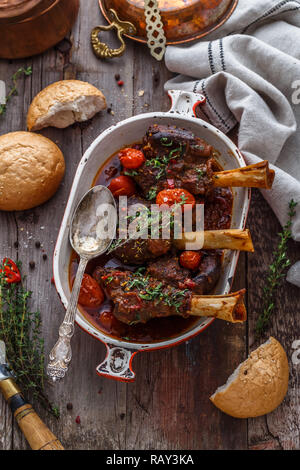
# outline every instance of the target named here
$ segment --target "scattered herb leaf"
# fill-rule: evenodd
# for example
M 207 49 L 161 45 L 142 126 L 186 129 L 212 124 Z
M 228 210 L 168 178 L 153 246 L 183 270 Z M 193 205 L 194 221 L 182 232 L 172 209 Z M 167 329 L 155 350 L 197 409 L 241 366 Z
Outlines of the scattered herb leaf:
M 32 395 L 32 398 L 37 400 L 51 413 L 58 418 L 59 416 L 59 411 L 57 407 L 52 405 L 45 394 L 44 389 L 45 383 L 47 379 L 44 368 L 44 341 L 41 337 L 41 317 L 39 312 L 32 313 L 29 309 L 28 302 L 32 293 L 25 288 L 23 282 L 10 284 L 5 281 L 5 274 L 3 268 L 3 263 L 0 263 L 0 339 L 5 342 L 10 367 L 16 376 L 18 383 L 23 391 Z M 18 269 L 21 270 L 21 263 L 17 262 Z
M 5 102 L 2 104 L 0 104 L 0 116 L 5 114 L 7 107 L 7 105 L 9 101 L 12 97 L 13 96 L 18 94 L 17 86 L 17 82 L 19 78 L 23 75 L 26 77 L 26 76 L 30 76 L 32 73 L 32 67 L 30 66 L 27 68 L 19 68 L 12 77 L 13 86 L 11 88 L 5 99 Z
M 295 208 L 298 204 L 292 199 L 289 204 L 288 221 L 279 234 L 280 240 L 276 250 L 273 253 L 274 258 L 272 263 L 269 267 L 265 286 L 263 289 L 264 296 L 263 305 L 263 309 L 257 321 L 255 331 L 257 338 L 263 335 L 263 334 L 269 325 L 271 316 L 275 307 L 275 296 L 283 278 L 284 278 L 286 269 L 291 263 L 287 256 L 287 243 L 291 236 L 291 232 L 292 220 L 295 215 Z

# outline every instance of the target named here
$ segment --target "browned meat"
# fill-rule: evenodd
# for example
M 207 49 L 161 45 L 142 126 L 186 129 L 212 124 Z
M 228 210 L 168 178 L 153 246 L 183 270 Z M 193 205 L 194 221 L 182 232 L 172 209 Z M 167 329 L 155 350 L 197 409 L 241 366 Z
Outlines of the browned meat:
M 164 280 L 166 283 L 174 285 L 176 287 L 178 287 L 180 283 L 183 285 L 184 281 L 190 278 L 191 274 L 190 270 L 181 267 L 178 261 L 178 258 L 173 256 L 166 256 L 160 259 L 159 259 L 154 262 L 149 263 L 147 270 L 147 274 L 156 279 L 160 280 Z
M 182 267 L 180 265 L 177 257 L 171 256 L 167 256 L 148 264 L 147 274 L 156 279 L 165 281 L 166 283 L 171 284 L 180 289 L 187 288 L 193 291 L 193 293 L 201 295 L 211 292 L 215 286 L 220 276 L 222 257 L 222 252 L 219 250 L 210 250 L 212 251 L 201 250 L 202 259 L 200 265 L 196 272 Z
M 156 241 L 149 238 L 145 240 L 141 239 L 129 240 L 115 249 L 113 252 L 116 257 L 121 260 L 124 264 L 137 265 L 142 265 L 146 262 L 154 259 L 165 254 L 170 250 L 171 244 L 171 240 L 157 239 Z
M 114 245 L 117 246 L 112 253 L 125 264 L 136 265 L 140 265 L 150 260 L 152 260 L 167 253 L 170 249 L 171 245 L 171 240 L 165 239 L 151 239 L 149 234 L 149 239 L 131 239 L 122 243 Z M 150 208 L 151 202 L 136 196 L 133 196 L 128 199 L 128 208 L 135 204 L 142 204 L 149 208 Z
M 205 220 L 205 230 L 216 230 L 220 229 L 229 228 L 231 223 L 231 217 L 233 200 L 233 196 L 231 188 L 221 188 L 217 187 L 219 188 L 214 188 L 206 195 L 204 208 Z
M 204 195 L 212 188 L 213 184 L 213 169 L 214 159 L 208 159 L 206 163 L 195 165 L 197 164 L 184 164 L 183 172 L 181 174 L 177 166 L 176 162 L 168 164 L 167 174 L 167 178 L 170 179 L 170 178 L 174 180 L 174 187 L 179 188 L 183 188 L 187 190 L 191 193 L 195 195 Z
M 194 292 L 198 294 L 206 294 L 212 291 L 212 290 L 216 285 L 220 277 L 221 272 L 222 260 L 222 251 L 218 250 L 214 250 L 210 251 L 202 251 L 203 255 L 201 262 L 195 277 L 192 278 L 196 285 Z
M 152 278 L 148 275 L 136 274 L 129 271 L 119 271 L 98 267 L 93 274 L 94 278 L 104 287 L 108 296 L 114 303 L 114 309 L 113 314 L 118 320 L 126 324 L 145 323 L 153 318 L 166 317 L 176 315 L 186 317 L 188 316 L 186 312 L 190 310 L 191 298 L 191 292 L 188 290 L 180 290 L 163 282 Z
M 193 163 L 201 162 L 201 158 L 205 160 L 212 155 L 212 146 L 208 144 L 203 140 L 197 137 L 190 131 L 174 126 L 168 126 L 153 124 L 148 130 L 144 139 L 144 150 L 146 153 L 147 159 L 157 155 L 163 155 L 170 151 L 177 149 L 181 147 L 182 155 L 186 162 Z
M 212 158 L 212 147 L 189 131 L 171 126 L 152 125 L 149 129 L 144 139 L 144 143 L 143 150 L 147 160 L 143 165 L 132 173 L 132 176 L 146 198 L 150 200 L 155 198 L 156 194 L 160 191 L 169 187 L 170 181 L 172 186 L 176 188 L 184 188 L 196 195 L 203 195 L 212 188 L 213 183 L 212 180 L 214 159 Z

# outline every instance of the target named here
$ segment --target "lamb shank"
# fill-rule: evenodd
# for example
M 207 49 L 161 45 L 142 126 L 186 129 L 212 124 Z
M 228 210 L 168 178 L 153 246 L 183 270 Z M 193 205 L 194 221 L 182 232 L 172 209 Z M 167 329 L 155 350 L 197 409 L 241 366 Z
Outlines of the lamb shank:
M 203 196 L 208 193 L 215 187 L 258 187 L 270 189 L 273 183 L 275 172 L 269 169 L 267 161 L 245 167 L 227 171 L 218 171 L 220 168 L 215 158 L 215 151 L 212 146 L 196 136 L 190 131 L 172 126 L 167 126 L 154 124 L 149 128 L 143 141 L 142 150 L 146 158 L 145 163 L 130 174 L 139 187 L 144 197 L 154 199 L 157 193 L 171 187 L 185 189 L 194 195 Z
M 180 289 L 147 275 L 98 267 L 94 276 L 99 281 L 114 304 L 114 309 L 113 314 L 119 321 L 131 325 L 138 323 L 145 323 L 154 318 L 174 316 L 180 316 L 186 318 L 191 315 L 193 316 L 214 317 L 233 322 L 243 322 L 246 318 L 246 311 L 243 299 L 245 290 L 225 296 L 205 296 L 195 295 L 188 289 Z

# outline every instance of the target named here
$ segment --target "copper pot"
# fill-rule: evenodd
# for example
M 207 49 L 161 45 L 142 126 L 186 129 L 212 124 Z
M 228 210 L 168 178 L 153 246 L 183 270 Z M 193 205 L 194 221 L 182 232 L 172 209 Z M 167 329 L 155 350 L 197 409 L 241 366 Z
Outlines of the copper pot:
M 167 41 L 167 44 L 176 44 L 191 41 L 205 36 L 223 24 L 231 15 L 236 7 L 238 0 L 158 0 L 158 5 Z M 112 19 L 110 12 L 112 8 L 117 14 L 120 20 L 129 22 L 133 24 L 136 30 L 136 34 L 123 34 L 139 42 L 147 42 L 145 14 L 145 5 L 144 0 L 99 0 L 99 4 L 102 12 L 106 19 L 111 23 Z
M 70 31 L 77 17 L 79 6 L 79 0 L 0 0 L 0 58 L 13 59 L 29 57 L 43 52 L 57 43 L 64 38 L 66 34 Z

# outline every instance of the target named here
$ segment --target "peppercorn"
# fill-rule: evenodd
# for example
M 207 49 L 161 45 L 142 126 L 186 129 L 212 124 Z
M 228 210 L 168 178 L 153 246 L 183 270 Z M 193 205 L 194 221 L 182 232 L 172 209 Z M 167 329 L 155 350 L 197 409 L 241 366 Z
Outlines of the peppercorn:
M 119 74 L 115 74 L 115 80 L 118 81 L 120 80 L 120 75 Z
M 34 261 L 30 261 L 29 264 L 30 268 L 33 269 L 35 268 L 35 262 Z
M 73 404 L 69 402 L 69 404 L 68 402 L 66 408 L 67 406 L 67 410 L 72 410 L 73 408 Z
M 17 242 L 18 241 L 14 242 L 14 247 L 17 248 L 19 247 L 19 243 Z
M 40 249 L 39 248 L 41 247 L 41 243 L 38 241 L 36 241 L 35 244 L 36 248 Z
M 43 260 L 47 260 L 48 256 L 47 258 L 47 254 L 43 254 Z
M 112 110 L 112 108 L 108 107 L 107 109 L 107 113 L 109 113 L 110 114 Z

